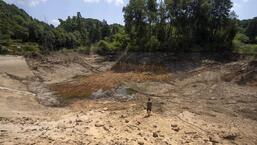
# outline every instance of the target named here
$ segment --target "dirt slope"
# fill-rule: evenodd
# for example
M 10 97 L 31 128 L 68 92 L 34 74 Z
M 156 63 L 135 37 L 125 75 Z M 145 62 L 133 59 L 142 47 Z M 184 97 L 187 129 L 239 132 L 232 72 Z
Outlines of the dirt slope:
M 256 78 L 254 61 L 247 60 L 224 63 L 206 60 L 202 61 L 179 61 L 167 63 L 160 66 L 156 65 L 126 64 L 119 64 L 110 70 L 113 63 L 100 56 L 87 56 L 76 54 L 54 54 L 42 59 L 25 59 L 21 57 L 11 56 L 0 56 L 0 82 L 0 144 L 65 144 L 69 145 L 88 144 L 92 145 L 99 144 L 122 144 L 129 145 L 133 144 L 160 145 L 177 144 L 206 145 L 221 144 L 228 145 L 232 144 L 253 145 L 257 144 L 257 91 L 254 78 Z M 153 98 L 153 115 L 146 118 L 145 103 L 148 97 Z M 50 107 L 45 105 L 55 103 L 55 99 L 68 101 L 61 107 Z M 153 60 L 149 58 L 144 60 Z

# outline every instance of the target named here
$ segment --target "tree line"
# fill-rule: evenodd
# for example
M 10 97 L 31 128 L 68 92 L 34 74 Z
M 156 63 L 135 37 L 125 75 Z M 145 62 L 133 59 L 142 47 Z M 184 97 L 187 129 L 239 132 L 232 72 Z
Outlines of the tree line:
M 243 20 L 241 21 L 237 20 L 239 21 L 237 22 L 239 26 L 239 33 L 243 34 L 245 38 L 244 42 L 247 43 L 257 44 L 257 17 L 256 17 L 252 19 Z
M 125 27 L 126 31 L 129 36 L 129 42 L 128 46 L 132 49 L 138 51 L 173 51 L 177 52 L 192 51 L 220 51 L 229 50 L 232 45 L 232 41 L 237 32 L 236 23 L 236 18 L 235 13 L 231 12 L 232 4 L 231 0 L 161 0 L 158 4 L 156 0 L 130 0 L 128 5 L 123 9 L 125 21 Z
M 233 47 L 237 44 L 244 48 L 244 43 L 257 43 L 257 18 L 246 20 L 238 20 L 236 14 L 231 10 L 233 3 L 229 0 L 137 0 L 130 0 L 128 4 L 123 8 L 125 26 L 118 24 L 109 25 L 106 20 L 100 21 L 95 19 L 82 17 L 79 11 L 75 16 L 70 16 L 65 20 L 59 19 L 60 24 L 56 27 L 37 20 L 28 15 L 24 10 L 18 8 L 12 4 L 8 4 L 1 0 L 0 1 L 0 53 L 9 48 L 16 42 L 20 45 L 27 44 L 23 49 L 27 49 L 33 52 L 35 47 L 39 48 L 41 52 L 48 52 L 61 50 L 64 48 L 69 49 L 82 50 L 88 52 L 93 49 L 99 53 L 109 53 L 122 51 L 127 48 L 130 51 L 148 52 L 152 51 L 175 52 L 183 52 L 206 51 L 217 52 L 232 51 Z
M 37 20 L 28 15 L 25 11 L 19 8 L 12 4 L 8 4 L 1 0 L 0 1 L 0 45 L 1 47 L 5 46 L 10 47 L 14 43 L 13 40 L 16 42 L 20 42 L 20 44 L 28 42 L 38 44 L 40 47 L 41 51 L 47 52 L 50 51 L 56 51 L 64 48 L 71 49 L 75 49 L 82 46 L 89 47 L 94 44 L 98 42 L 119 32 L 122 26 L 117 24 L 108 25 L 106 20 L 100 21 L 95 19 L 87 18 L 83 18 L 79 11 L 76 16 L 70 16 L 65 20 L 59 19 L 60 24 L 57 28 L 53 26 Z

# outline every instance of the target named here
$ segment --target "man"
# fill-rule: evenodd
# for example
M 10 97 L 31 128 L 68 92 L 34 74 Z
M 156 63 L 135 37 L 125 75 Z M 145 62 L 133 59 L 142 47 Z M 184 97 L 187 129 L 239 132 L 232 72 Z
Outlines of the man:
M 150 97 L 149 97 L 146 105 L 147 105 L 146 111 L 147 109 L 148 118 L 151 114 L 152 108 L 152 102 Z

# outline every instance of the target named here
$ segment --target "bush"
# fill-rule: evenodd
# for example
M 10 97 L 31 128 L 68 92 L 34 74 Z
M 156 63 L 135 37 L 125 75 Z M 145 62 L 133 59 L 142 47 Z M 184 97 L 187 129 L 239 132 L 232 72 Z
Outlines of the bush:
M 3 46 L 0 45 L 0 54 L 8 54 L 9 51 L 7 47 Z
M 235 52 L 237 53 L 244 54 L 253 55 L 257 55 L 257 44 L 247 44 L 240 42 L 242 41 L 237 40 L 233 40 L 233 47 Z
M 113 38 L 113 42 L 112 42 L 114 47 L 116 51 L 119 50 L 126 48 L 128 44 L 129 40 L 128 36 L 124 33 L 118 33 L 114 35 Z
M 39 53 L 40 50 L 38 44 L 34 43 L 26 43 L 26 44 L 22 46 L 22 55 L 29 56 L 35 55 Z
M 245 35 L 241 33 L 238 33 L 234 39 L 233 42 L 233 47 L 235 52 L 237 53 L 244 54 L 253 55 L 257 55 L 257 44 L 246 44 L 249 42 L 249 38 Z
M 237 40 L 241 42 L 245 43 L 249 42 L 249 38 L 244 34 L 240 33 L 237 33 L 234 39 L 235 40 Z
M 238 53 L 245 54 L 253 55 L 257 55 L 257 44 L 247 44 L 245 45 L 244 45 L 238 48 L 237 51 Z
M 96 51 L 96 53 L 100 54 L 104 54 L 111 53 L 113 52 L 114 48 L 111 43 L 106 42 L 108 41 L 102 40 L 98 43 Z
M 90 54 L 91 50 L 90 47 L 80 47 L 76 50 L 80 53 L 85 54 Z
M 8 47 L 8 53 L 18 55 L 30 56 L 35 55 L 39 53 L 40 53 L 40 49 L 38 44 L 34 43 L 25 43 L 13 42 L 10 46 L 6 46 Z

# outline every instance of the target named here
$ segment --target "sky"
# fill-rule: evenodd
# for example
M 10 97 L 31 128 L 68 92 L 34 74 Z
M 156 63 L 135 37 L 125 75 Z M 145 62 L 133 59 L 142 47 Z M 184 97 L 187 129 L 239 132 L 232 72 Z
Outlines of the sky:
M 129 0 L 3 0 L 8 3 L 12 3 L 20 8 L 24 9 L 27 13 L 33 17 L 46 22 L 53 25 L 57 26 L 59 23 L 58 19 L 65 19 L 69 16 L 74 16 L 77 12 L 81 12 L 81 16 L 88 18 L 93 18 L 101 20 L 105 19 L 110 24 L 115 23 L 124 24 L 123 17 L 122 8 L 127 4 Z M 238 16 L 239 19 L 245 19 L 252 18 L 257 16 L 257 0 L 232 0 L 234 4 L 232 10 L 234 10 Z

